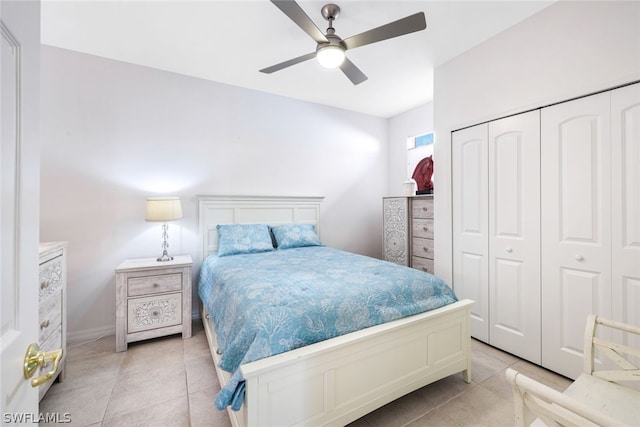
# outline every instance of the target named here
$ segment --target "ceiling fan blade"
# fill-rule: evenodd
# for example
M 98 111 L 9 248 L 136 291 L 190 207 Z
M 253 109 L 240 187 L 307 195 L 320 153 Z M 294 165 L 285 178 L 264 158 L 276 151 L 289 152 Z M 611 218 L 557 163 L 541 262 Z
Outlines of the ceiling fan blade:
M 426 29 L 426 22 L 424 12 L 419 12 L 409 16 L 365 32 L 347 38 L 342 41 L 346 44 L 347 49 L 351 49 L 392 38 Z
M 277 7 L 318 43 L 323 42 L 329 42 L 322 32 L 296 2 L 291 0 L 270 0 Z
M 355 86 L 367 80 L 368 78 L 356 65 L 347 58 L 345 58 L 343 62 L 340 66 L 340 68 L 343 72 Z
M 305 61 L 314 58 L 316 55 L 315 51 L 289 60 L 260 70 L 259 71 L 263 73 L 269 74 L 274 72 Z

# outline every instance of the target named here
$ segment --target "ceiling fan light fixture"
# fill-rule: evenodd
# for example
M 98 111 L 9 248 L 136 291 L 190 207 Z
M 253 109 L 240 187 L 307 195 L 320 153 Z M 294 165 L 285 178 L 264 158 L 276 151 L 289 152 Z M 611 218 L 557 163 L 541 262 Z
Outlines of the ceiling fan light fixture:
M 328 69 L 333 69 L 339 67 L 343 62 L 345 58 L 345 51 L 341 46 L 332 44 L 327 45 L 319 48 L 316 53 L 316 57 L 321 66 Z

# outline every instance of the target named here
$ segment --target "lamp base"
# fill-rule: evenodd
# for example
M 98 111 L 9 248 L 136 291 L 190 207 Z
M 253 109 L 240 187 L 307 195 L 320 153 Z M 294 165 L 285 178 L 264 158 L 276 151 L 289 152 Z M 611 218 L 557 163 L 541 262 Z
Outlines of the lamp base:
M 163 262 L 170 261 L 174 259 L 172 256 L 169 256 L 166 250 L 164 250 L 162 255 L 156 259 L 158 260 L 156 261 Z

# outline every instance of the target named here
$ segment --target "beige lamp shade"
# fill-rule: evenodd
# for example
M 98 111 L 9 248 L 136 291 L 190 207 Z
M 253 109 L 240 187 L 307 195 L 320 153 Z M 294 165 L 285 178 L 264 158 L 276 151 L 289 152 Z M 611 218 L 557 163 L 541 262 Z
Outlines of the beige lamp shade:
M 180 199 L 177 197 L 149 197 L 146 201 L 146 221 L 167 221 L 179 219 L 183 217 Z

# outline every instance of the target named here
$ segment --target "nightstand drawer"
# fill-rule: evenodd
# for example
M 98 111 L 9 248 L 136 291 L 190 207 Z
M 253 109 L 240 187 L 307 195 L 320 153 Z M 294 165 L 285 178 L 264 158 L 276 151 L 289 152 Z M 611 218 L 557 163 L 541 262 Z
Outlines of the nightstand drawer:
M 130 277 L 128 280 L 128 296 L 136 296 L 160 293 L 182 291 L 182 273 L 176 273 L 174 274 L 167 274 L 150 276 L 136 277 Z
M 130 333 L 178 325 L 182 323 L 182 293 L 174 293 L 145 298 L 132 298 L 127 301 L 127 332 Z

